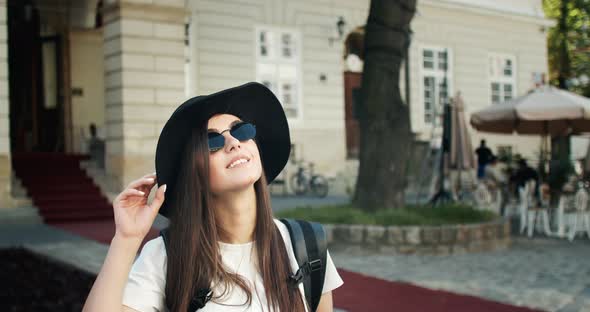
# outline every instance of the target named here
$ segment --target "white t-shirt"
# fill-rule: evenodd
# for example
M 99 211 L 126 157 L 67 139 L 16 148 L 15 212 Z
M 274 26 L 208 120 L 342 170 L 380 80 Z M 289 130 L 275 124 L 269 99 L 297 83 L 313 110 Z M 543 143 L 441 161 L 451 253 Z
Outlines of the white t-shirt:
M 142 312 L 153 311 L 168 311 L 165 306 L 166 252 L 163 238 L 159 236 L 145 244 L 139 256 L 133 264 L 123 295 L 123 304 L 129 307 Z M 264 290 L 263 281 L 255 265 L 256 259 L 253 242 L 242 244 L 228 244 L 219 242 L 222 261 L 230 272 L 237 272 L 246 280 L 252 292 L 252 302 L 250 306 L 245 304 L 247 296 L 239 287 L 235 286 L 218 302 L 210 301 L 198 312 L 233 311 L 267 311 L 267 302 Z M 336 269 L 328 252 L 324 285 L 322 293 L 329 292 L 341 286 L 343 282 Z M 284 241 L 293 272 L 296 272 L 299 267 L 296 261 L 287 227 L 278 220 L 274 220 L 279 229 Z M 303 283 L 298 287 L 305 303 Z M 220 294 L 224 289 L 213 289 L 214 294 Z

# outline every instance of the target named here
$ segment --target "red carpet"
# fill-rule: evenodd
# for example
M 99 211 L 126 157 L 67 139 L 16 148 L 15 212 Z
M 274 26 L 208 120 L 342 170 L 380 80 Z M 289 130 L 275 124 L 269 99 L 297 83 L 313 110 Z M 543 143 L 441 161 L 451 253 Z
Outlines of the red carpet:
M 351 312 L 401 311 L 406 312 L 476 312 L 540 312 L 536 310 L 508 305 L 471 296 L 456 294 L 444 291 L 433 290 L 404 283 L 387 281 L 340 269 L 339 272 L 345 284 L 333 292 L 335 307 Z
M 109 244 L 114 234 L 115 229 L 112 205 L 92 180 L 80 166 L 80 160 L 86 160 L 90 156 L 58 153 L 13 153 L 12 157 L 14 170 L 17 177 L 21 179 L 23 185 L 45 223 L 55 226 L 93 240 Z M 152 229 L 145 239 L 148 240 L 157 236 L 159 231 Z
M 17 176 L 21 179 L 22 183 L 35 206 L 39 208 L 39 212 L 45 222 L 49 224 L 96 220 L 107 220 L 113 218 L 112 207 L 107 198 L 102 195 L 99 189 L 80 167 L 79 162 L 89 158 L 84 155 L 73 155 L 57 153 L 25 153 L 21 154 L 13 154 L 13 167 Z

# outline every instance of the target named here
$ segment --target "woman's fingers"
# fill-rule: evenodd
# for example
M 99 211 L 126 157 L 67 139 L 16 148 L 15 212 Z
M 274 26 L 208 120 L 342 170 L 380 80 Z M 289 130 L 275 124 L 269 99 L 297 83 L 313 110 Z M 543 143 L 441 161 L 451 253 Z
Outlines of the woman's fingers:
M 155 197 L 150 206 L 155 212 L 156 213 L 158 212 L 165 198 L 165 193 L 167 185 L 162 185 L 157 189 Z
M 155 173 L 151 173 L 143 176 L 142 178 L 156 178 L 156 173 L 154 172 Z
M 154 186 L 156 182 L 155 178 L 147 178 L 143 177 L 145 178 L 141 178 L 130 183 L 127 188 L 129 189 L 130 188 L 136 189 L 144 187 L 148 189 L 150 189 Z
M 132 196 L 138 196 L 142 197 L 145 196 L 145 192 L 135 189 L 131 188 L 127 188 L 129 189 L 126 189 L 122 192 L 121 193 L 119 198 L 121 199 L 119 200 L 124 200 Z

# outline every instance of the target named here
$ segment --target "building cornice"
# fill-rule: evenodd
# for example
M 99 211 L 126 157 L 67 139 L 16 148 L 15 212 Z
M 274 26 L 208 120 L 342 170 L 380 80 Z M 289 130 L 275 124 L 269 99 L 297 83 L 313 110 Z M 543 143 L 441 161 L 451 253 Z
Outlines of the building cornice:
M 475 4 L 461 4 L 443 0 L 421 0 L 420 4 L 431 7 L 441 8 L 466 11 L 471 13 L 488 16 L 500 17 L 512 20 L 531 23 L 541 26 L 550 27 L 555 26 L 555 21 L 541 16 L 536 16 L 524 14 L 514 11 L 509 11 L 498 8 L 494 8 L 486 7 Z

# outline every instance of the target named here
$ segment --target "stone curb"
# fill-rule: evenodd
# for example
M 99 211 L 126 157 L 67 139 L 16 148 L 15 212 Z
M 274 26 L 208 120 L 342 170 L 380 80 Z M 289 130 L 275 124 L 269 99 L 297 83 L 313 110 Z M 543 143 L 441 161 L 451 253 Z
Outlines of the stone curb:
M 499 250 L 508 248 L 511 242 L 510 235 L 510 219 L 498 219 L 493 221 L 484 223 L 435 226 L 395 226 L 336 224 L 325 224 L 324 227 L 330 248 L 337 248 L 344 247 L 348 249 L 373 251 L 385 254 L 418 254 L 439 255 L 458 254 Z

